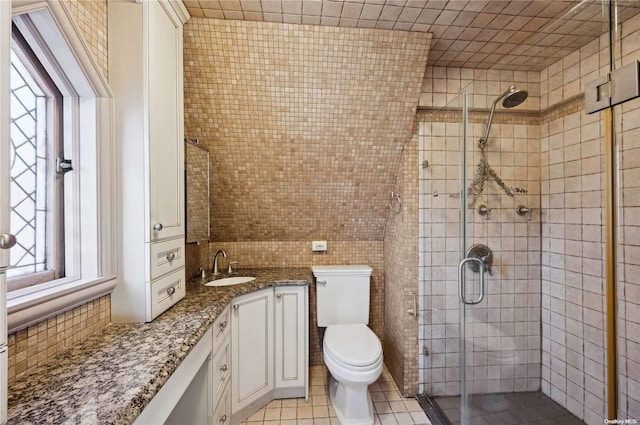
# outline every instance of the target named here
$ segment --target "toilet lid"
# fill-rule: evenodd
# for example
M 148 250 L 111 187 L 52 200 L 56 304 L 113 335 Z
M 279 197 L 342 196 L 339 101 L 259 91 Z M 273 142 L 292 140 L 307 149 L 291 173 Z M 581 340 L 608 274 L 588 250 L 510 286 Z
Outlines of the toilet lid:
M 360 324 L 351 324 L 347 325 L 332 325 L 326 328 L 324 336 L 324 349 L 329 351 L 329 354 L 334 358 L 345 364 L 353 366 L 368 366 L 373 364 L 380 359 L 382 352 L 382 348 L 378 337 L 366 325 Z

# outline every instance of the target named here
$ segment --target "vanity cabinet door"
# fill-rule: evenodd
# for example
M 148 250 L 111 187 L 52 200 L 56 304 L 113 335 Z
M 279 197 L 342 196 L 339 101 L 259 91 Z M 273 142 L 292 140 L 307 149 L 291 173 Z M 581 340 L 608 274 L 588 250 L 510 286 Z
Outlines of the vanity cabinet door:
M 286 397 L 300 397 L 305 395 L 308 359 L 307 338 L 308 319 L 307 306 L 307 286 L 297 286 L 295 287 L 279 287 L 275 289 L 275 386 L 279 395 Z M 291 391 L 296 389 L 300 390 L 293 393 Z
M 273 331 L 274 327 L 273 302 L 273 289 L 268 289 L 237 297 L 232 302 L 231 317 L 232 363 L 232 410 L 234 414 L 262 397 L 270 394 L 274 387 L 273 354 Z
M 184 177 L 183 120 L 182 21 L 170 11 L 172 7 L 162 2 L 146 2 L 148 17 L 147 81 L 148 85 L 148 100 L 145 105 L 148 112 L 148 137 L 147 141 L 148 163 L 149 224 L 147 229 L 150 233 L 151 241 L 184 236 Z

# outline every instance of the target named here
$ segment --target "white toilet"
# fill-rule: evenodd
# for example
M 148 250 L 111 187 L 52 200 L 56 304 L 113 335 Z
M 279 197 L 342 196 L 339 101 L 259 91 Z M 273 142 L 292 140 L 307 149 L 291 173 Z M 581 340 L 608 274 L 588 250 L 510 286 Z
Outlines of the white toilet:
M 373 405 L 367 387 L 377 380 L 383 370 L 383 357 L 381 343 L 373 331 L 367 327 L 369 320 L 369 308 L 371 267 L 364 265 L 350 265 L 348 266 L 313 266 L 312 270 L 316 279 L 317 299 L 317 322 L 319 327 L 326 327 L 323 344 L 323 353 L 324 361 L 331 375 L 329 387 L 330 398 L 337 417 L 341 425 L 369 425 L 374 423 Z

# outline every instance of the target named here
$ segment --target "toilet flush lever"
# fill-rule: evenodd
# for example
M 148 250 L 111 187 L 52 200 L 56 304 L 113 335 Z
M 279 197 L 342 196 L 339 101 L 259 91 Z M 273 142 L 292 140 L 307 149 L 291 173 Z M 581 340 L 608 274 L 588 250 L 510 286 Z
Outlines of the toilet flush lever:
M 319 285 L 323 285 L 323 286 L 327 284 L 327 281 L 325 281 L 317 280 L 317 284 Z

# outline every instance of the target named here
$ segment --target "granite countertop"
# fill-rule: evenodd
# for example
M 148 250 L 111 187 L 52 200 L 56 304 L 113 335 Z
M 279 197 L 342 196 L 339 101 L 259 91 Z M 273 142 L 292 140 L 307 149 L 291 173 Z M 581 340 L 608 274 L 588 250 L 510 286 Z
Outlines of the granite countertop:
M 24 424 L 67 423 L 131 424 L 194 347 L 232 298 L 271 286 L 282 285 L 309 285 L 312 281 L 311 269 L 306 268 L 241 269 L 237 275 L 256 276 L 255 280 L 245 284 L 223 287 L 209 287 L 202 285 L 200 279 L 193 279 L 187 282 L 186 297 L 150 323 L 124 324 L 110 324 L 106 329 L 65 351 L 34 373 L 11 384 L 8 389 L 8 423 Z

